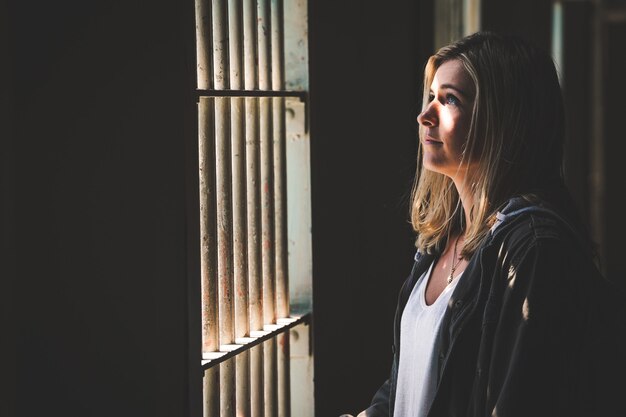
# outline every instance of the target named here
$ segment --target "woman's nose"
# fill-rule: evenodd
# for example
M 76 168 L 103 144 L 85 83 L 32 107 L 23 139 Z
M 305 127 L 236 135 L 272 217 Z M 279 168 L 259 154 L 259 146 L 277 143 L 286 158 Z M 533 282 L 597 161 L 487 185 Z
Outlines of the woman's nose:
M 418 116 L 417 120 L 420 125 L 427 127 L 431 127 L 436 125 L 437 121 L 436 113 L 432 107 L 432 103 L 429 103 Z

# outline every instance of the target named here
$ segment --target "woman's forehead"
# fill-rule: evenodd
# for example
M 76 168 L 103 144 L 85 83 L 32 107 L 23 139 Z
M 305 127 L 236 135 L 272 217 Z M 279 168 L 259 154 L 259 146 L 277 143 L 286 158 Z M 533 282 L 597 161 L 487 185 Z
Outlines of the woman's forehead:
M 441 88 L 454 88 L 468 95 L 473 96 L 474 94 L 474 86 L 471 78 L 463 64 L 459 59 L 446 61 L 439 66 L 436 71 L 431 84 L 431 90 L 437 90 Z

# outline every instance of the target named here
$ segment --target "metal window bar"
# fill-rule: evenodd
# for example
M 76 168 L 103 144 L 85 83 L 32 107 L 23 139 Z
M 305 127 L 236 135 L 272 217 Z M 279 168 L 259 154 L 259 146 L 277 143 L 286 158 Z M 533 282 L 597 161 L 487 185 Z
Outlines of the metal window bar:
M 249 286 L 250 331 L 260 331 L 263 327 L 262 299 L 263 295 L 261 267 L 260 234 L 260 190 L 258 186 L 259 170 L 258 106 L 258 99 L 246 96 L 245 101 L 246 168 L 247 198 L 248 272 Z M 256 18 L 256 2 L 252 0 L 243 0 L 243 45 L 244 67 L 244 87 L 248 92 L 258 89 Z M 250 351 L 250 417 L 263 417 L 263 346 L 255 346 Z
M 202 300 L 204 392 L 204 415 L 228 417 L 239 415 L 289 417 L 289 329 L 309 318 L 290 318 L 287 271 L 285 124 L 285 97 L 298 97 L 305 102 L 307 93 L 284 90 L 283 0 L 196 0 L 198 75 L 201 228 L 202 244 Z
M 278 317 L 285 317 L 289 315 L 287 248 L 286 169 L 285 98 L 272 98 L 273 112 L 273 131 L 274 199 L 275 237 L 275 269 L 276 289 L 275 310 Z M 284 75 L 283 5 L 281 0 L 271 0 L 271 45 L 272 67 L 272 89 L 281 91 L 285 88 Z M 287 417 L 290 413 L 289 354 L 289 332 L 279 334 L 277 338 L 278 347 L 277 352 L 277 413 L 279 417 Z
M 274 218 L 273 158 L 272 97 L 261 97 L 259 101 L 259 131 L 261 162 L 260 166 L 261 180 L 261 220 L 262 254 L 263 300 L 263 318 L 265 323 L 274 323 L 276 316 L 275 299 Z M 258 74 L 260 90 L 271 90 L 271 21 L 270 0 L 258 0 L 257 5 Z M 275 339 L 270 339 L 263 343 L 264 395 L 264 417 L 277 417 L 277 379 L 276 346 Z

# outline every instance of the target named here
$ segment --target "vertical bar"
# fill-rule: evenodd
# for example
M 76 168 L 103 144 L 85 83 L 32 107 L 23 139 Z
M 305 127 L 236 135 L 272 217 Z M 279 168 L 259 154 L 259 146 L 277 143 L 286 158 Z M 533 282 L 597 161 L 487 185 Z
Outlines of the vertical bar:
M 251 404 L 250 381 L 250 356 L 249 351 L 244 351 L 236 356 L 236 412 L 236 416 L 251 416 L 251 409 L 250 404 Z
M 244 98 L 232 98 L 231 103 L 232 160 L 233 188 L 233 241 L 235 296 L 234 300 L 235 316 L 235 339 L 249 335 L 249 299 L 247 255 L 246 196 L 245 136 L 244 121 Z M 237 359 L 237 415 L 248 416 L 250 407 L 249 364 L 247 360 L 249 354 L 245 353 L 245 359 Z
M 258 99 L 254 98 L 245 98 L 246 112 L 246 148 L 248 219 L 248 257 L 250 301 L 250 326 L 253 331 L 263 330 L 263 297 L 260 240 L 260 177 L 259 160 Z M 256 2 L 252 0 L 243 0 L 244 42 L 245 88 L 253 90 L 258 88 L 257 60 L 257 25 Z M 250 375 L 251 417 L 264 417 L 263 380 L 264 376 L 263 367 L 263 343 L 250 350 Z
M 243 85 L 242 62 L 243 51 L 242 34 L 243 29 L 242 24 L 242 0 L 228 0 L 228 7 L 229 59 L 230 79 L 229 77 L 230 88 L 238 90 L 242 89 Z
M 204 373 L 203 384 L 203 417 L 214 417 L 219 415 L 220 411 L 220 399 L 219 385 L 220 377 L 219 366 L 218 366 L 207 369 Z
M 272 133 L 271 98 L 259 98 L 259 129 L 260 151 L 261 199 L 261 229 L 263 300 L 263 320 L 265 324 L 275 323 L 274 282 L 274 267 L 275 261 L 274 257 L 273 200 Z M 271 38 L 270 5 L 269 0 L 258 0 L 257 17 L 258 51 L 258 81 L 260 90 L 269 90 L 271 86 Z M 275 370 L 276 359 L 275 346 L 275 338 L 264 343 L 263 359 L 264 417 L 277 417 Z
M 233 278 L 232 220 L 231 173 L 230 128 L 229 98 L 215 98 L 216 162 L 217 218 L 218 273 L 219 281 L 219 315 L 220 345 L 234 343 Z M 222 417 L 234 416 L 235 372 L 232 360 L 220 364 L 220 384 L 222 392 L 220 401 Z
M 244 98 L 232 98 L 231 103 L 232 161 L 233 238 L 234 274 L 235 293 L 234 302 L 235 316 L 234 331 L 235 339 L 249 335 L 249 299 L 247 255 L 246 194 L 245 137 L 244 120 Z M 249 365 L 247 361 L 248 355 L 246 352 L 245 359 L 237 359 L 237 415 L 249 416 L 250 393 L 249 388 Z
M 281 318 L 289 317 L 287 240 L 286 179 L 286 145 L 285 122 L 285 98 L 273 98 L 273 149 L 274 183 L 275 255 L 276 315 Z M 283 0 L 271 0 L 271 38 L 272 60 L 272 89 L 277 90 L 284 90 L 284 33 Z M 277 392 L 277 416 L 282 417 L 290 417 L 290 405 L 289 332 L 285 332 L 277 336 L 276 342 Z
M 248 263 L 250 310 L 250 329 L 256 331 L 263 329 L 262 295 L 261 248 L 260 235 L 260 171 L 259 164 L 260 154 L 259 147 L 258 98 L 245 98 L 246 154 L 247 209 Z M 258 80 L 257 71 L 257 37 L 256 0 L 243 0 L 244 78 L 245 89 L 250 90 L 256 89 Z
M 199 104 L 199 148 L 201 239 L 201 281 L 202 303 L 202 352 L 211 352 L 219 349 L 218 302 L 218 277 L 216 251 L 217 247 L 216 235 L 215 180 L 214 164 L 215 158 L 214 140 L 213 99 L 201 98 Z M 219 412 L 219 370 L 206 370 L 203 383 L 204 387 L 204 410 L 205 416 L 216 416 Z
M 226 3 L 224 0 L 212 0 L 212 14 L 213 56 L 214 88 L 219 90 L 228 89 L 229 85 L 228 54 L 228 25 Z
M 463 0 L 463 36 L 469 35 L 476 32 L 480 30 L 481 24 L 481 0 Z
M 257 18 L 258 48 L 258 65 L 259 69 L 258 76 L 259 88 L 262 90 L 270 90 L 271 86 L 271 41 L 270 0 L 258 0 Z
M 275 90 L 280 90 L 284 89 L 284 35 L 283 12 L 283 0 L 271 0 L 271 52 L 272 66 L 271 70 L 272 80 L 272 88 Z
M 250 315 L 250 329 L 255 331 L 262 330 L 263 324 L 263 303 L 260 239 L 260 190 L 258 113 L 258 100 L 254 98 L 245 98 L 246 128 L 246 171 L 247 205 L 248 268 Z M 256 0 L 243 0 L 244 89 L 253 90 L 258 88 L 257 61 L 257 27 Z M 250 397 L 251 401 L 250 417 L 263 417 L 263 344 L 250 350 Z
M 216 98 L 215 103 L 216 161 L 217 213 L 218 251 L 219 299 L 220 344 L 229 344 L 234 342 L 233 307 L 232 240 L 232 214 L 230 186 L 231 180 L 230 171 L 229 126 L 230 121 L 229 110 L 229 104 L 226 98 Z M 228 20 L 226 0 L 213 0 L 212 4 L 214 88 L 221 90 L 229 88 L 228 52 Z M 230 360 L 220 364 L 220 417 L 235 417 L 235 370 L 232 362 Z
M 235 340 L 248 335 L 249 331 L 247 263 L 246 231 L 245 137 L 243 113 L 244 109 L 244 100 L 240 98 L 232 98 L 231 103 L 232 174 L 233 197 L 233 243 L 235 296 L 234 301 L 235 316 L 234 331 Z M 243 89 L 244 80 L 242 63 L 243 59 L 243 43 L 242 0 L 228 0 L 229 32 L 229 47 L 230 89 Z M 250 416 L 250 381 L 249 354 L 246 352 L 237 356 L 235 361 L 236 373 L 236 416 Z
M 288 263 L 287 254 L 287 242 L 286 177 L 286 146 L 285 123 L 285 103 L 284 98 L 273 98 L 273 128 L 274 196 L 275 244 L 275 268 L 276 314 L 278 318 L 289 317 Z M 281 344 L 288 343 L 289 339 L 284 337 L 287 332 L 278 336 L 278 384 L 279 416 L 284 417 L 289 416 L 290 404 L 289 362 L 288 349 L 281 349 Z M 283 355 L 286 351 L 287 356 Z
M 274 224 L 273 169 L 273 151 L 271 106 L 272 98 L 268 97 L 259 98 L 260 106 L 260 118 L 259 127 L 260 147 L 261 203 L 261 241 L 263 292 L 263 316 L 264 324 L 273 324 L 276 318 L 275 309 L 275 284 L 274 279 L 275 275 L 274 242 Z
M 291 413 L 290 370 L 290 332 L 288 331 L 282 333 L 277 336 L 277 372 L 278 394 L 278 417 L 289 417 Z
M 260 165 L 261 183 L 261 214 L 262 248 L 263 301 L 264 324 L 271 324 L 275 322 L 274 289 L 274 241 L 273 218 L 274 214 L 273 205 L 273 178 L 272 133 L 271 98 L 264 97 L 259 99 L 260 107 L 260 114 L 259 129 L 261 161 Z M 271 38 L 270 5 L 269 0 L 258 0 L 258 10 L 257 14 L 258 28 L 259 81 L 260 90 L 271 90 Z
M 220 402 L 220 417 L 236 417 L 236 389 L 235 387 L 236 383 L 235 379 L 236 375 L 235 362 L 236 358 L 231 358 L 219 364 Z
M 287 232 L 286 191 L 285 110 L 285 103 L 284 98 L 273 98 L 273 148 L 274 182 L 275 236 L 276 282 L 276 314 L 282 318 L 289 316 L 287 250 Z M 272 87 L 275 91 L 284 89 L 284 53 L 282 0 L 272 0 Z
M 274 238 L 273 219 L 274 215 L 273 204 L 273 195 L 272 136 L 272 127 L 271 106 L 272 98 L 264 97 L 259 99 L 260 105 L 260 119 L 259 123 L 260 131 L 260 153 L 261 161 L 260 165 L 261 181 L 261 240 L 263 299 L 263 323 L 268 324 L 274 323 L 276 318 L 275 311 L 275 301 Z M 264 343 L 264 359 L 263 363 L 264 377 L 263 383 L 264 391 L 264 417 L 276 417 L 276 363 L 275 338 Z
M 265 417 L 278 417 L 277 403 L 278 401 L 277 394 L 277 379 L 276 342 L 276 338 L 272 338 L 264 342 L 264 377 Z
M 256 8 L 256 2 L 253 0 L 243 0 L 243 26 L 244 48 L 244 83 L 245 89 L 250 90 L 258 89 L 257 62 L 257 31 Z
M 252 330 L 261 330 L 263 326 L 263 297 L 260 240 L 260 179 L 259 158 L 260 160 L 258 121 L 258 98 L 245 98 L 246 112 L 246 148 L 248 219 L 248 257 L 250 301 L 250 326 Z M 257 59 L 257 31 L 256 2 L 252 0 L 243 0 L 244 42 L 245 88 L 252 90 L 258 88 Z M 263 380 L 264 376 L 263 367 L 263 343 L 250 350 L 250 377 L 251 417 L 264 417 Z
M 211 53 L 212 47 L 211 24 L 211 5 L 210 0 L 196 0 L 195 5 L 196 33 L 197 70 L 197 87 L 200 89 L 208 89 L 212 88 L 212 70 Z
M 273 223 L 274 213 L 273 185 L 272 130 L 272 98 L 260 98 L 260 123 L 261 169 L 262 264 L 263 286 L 263 308 L 264 324 L 274 323 L 276 318 L 275 309 L 275 280 L 274 235 L 274 227 Z M 261 90 L 271 90 L 271 21 L 270 0 L 258 0 L 257 18 L 258 26 L 259 86 Z M 275 338 L 265 342 L 264 351 L 264 382 L 265 404 L 265 417 L 277 417 L 276 372 L 276 355 Z
M 250 349 L 250 360 L 251 398 L 251 410 L 250 417 L 264 417 L 264 402 L 263 379 L 264 372 L 263 371 L 264 344 L 260 344 Z
M 464 32 L 464 2 L 468 0 L 444 0 L 442 1 L 435 1 L 434 8 L 435 31 L 434 36 L 435 50 L 449 43 L 462 37 Z
M 245 98 L 246 165 L 247 215 L 248 261 L 249 296 L 250 312 L 250 330 L 258 331 L 263 329 L 263 295 L 261 249 L 261 233 L 260 184 L 260 154 L 258 120 L 258 98 Z M 250 356 L 250 379 L 251 417 L 263 417 L 263 344 L 251 349 Z

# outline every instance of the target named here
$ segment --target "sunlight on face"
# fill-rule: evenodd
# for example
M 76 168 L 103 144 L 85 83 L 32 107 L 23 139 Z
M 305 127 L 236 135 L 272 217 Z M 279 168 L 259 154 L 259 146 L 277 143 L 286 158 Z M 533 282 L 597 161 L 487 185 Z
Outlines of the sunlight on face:
M 475 95 L 473 82 L 460 60 L 450 60 L 440 65 L 436 72 L 431 85 L 429 98 L 417 120 L 422 127 L 422 135 L 421 140 L 423 152 L 423 162 L 426 169 L 446 175 L 456 180 L 463 180 L 470 166 L 460 167 L 462 159 L 464 146 L 468 135 Z

